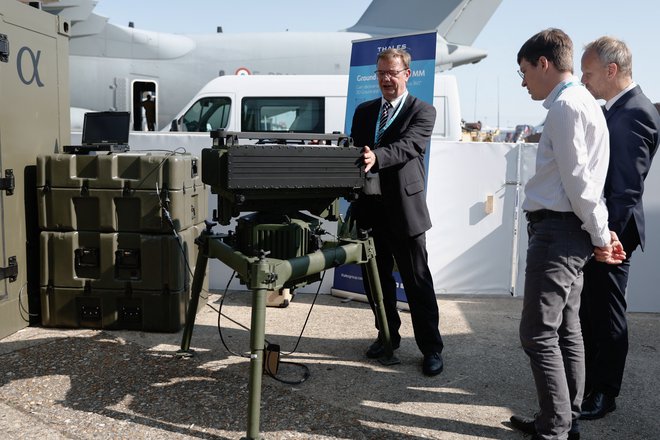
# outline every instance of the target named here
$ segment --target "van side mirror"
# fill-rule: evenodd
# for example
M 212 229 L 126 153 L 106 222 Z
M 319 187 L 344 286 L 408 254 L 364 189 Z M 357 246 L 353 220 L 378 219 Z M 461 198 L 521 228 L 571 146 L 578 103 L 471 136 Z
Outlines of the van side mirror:
M 176 123 L 176 119 L 172 120 L 170 130 L 171 131 L 179 131 L 177 121 Z

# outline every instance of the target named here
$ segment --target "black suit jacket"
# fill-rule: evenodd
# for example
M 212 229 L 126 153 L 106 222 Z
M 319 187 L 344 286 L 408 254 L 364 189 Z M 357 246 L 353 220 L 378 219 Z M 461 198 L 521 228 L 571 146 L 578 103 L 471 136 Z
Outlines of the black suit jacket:
M 386 222 L 392 231 L 405 232 L 410 238 L 431 229 L 431 222 L 425 198 L 425 177 L 424 156 L 429 143 L 435 121 L 436 111 L 433 106 L 409 94 L 402 104 L 401 110 L 382 136 L 378 147 L 373 151 L 377 159 L 375 169 L 379 174 L 382 198 L 386 211 L 379 213 L 364 209 L 364 198 L 358 199 L 354 211 L 358 221 L 366 220 L 363 224 Z M 366 145 L 373 149 L 375 132 L 381 105 L 381 98 L 360 104 L 356 109 L 353 117 L 351 133 L 355 146 L 361 148 Z
M 630 249 L 625 249 L 629 253 L 640 244 L 643 250 L 645 238 L 645 224 L 642 197 L 644 189 L 644 181 L 649 171 L 653 157 L 660 141 L 660 115 L 652 103 L 642 92 L 640 87 L 636 86 L 618 99 L 606 114 L 606 118 L 610 136 L 610 159 L 607 177 L 604 189 L 609 216 L 609 228 L 620 235 L 634 221 L 638 232 L 638 239 L 629 245 Z

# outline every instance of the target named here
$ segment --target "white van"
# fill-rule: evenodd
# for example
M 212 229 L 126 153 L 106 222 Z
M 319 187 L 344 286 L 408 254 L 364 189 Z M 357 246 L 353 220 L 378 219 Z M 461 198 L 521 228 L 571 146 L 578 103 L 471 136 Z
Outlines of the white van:
M 348 75 L 247 75 L 243 76 L 221 76 L 207 83 L 171 123 L 170 131 L 189 132 L 208 132 L 223 128 L 233 131 L 269 131 L 321 133 L 343 132 L 344 128 L 348 82 Z M 459 98 L 455 77 L 448 75 L 435 75 L 434 104 L 437 110 L 437 117 L 434 129 L 434 139 L 445 140 L 459 140 L 461 136 Z

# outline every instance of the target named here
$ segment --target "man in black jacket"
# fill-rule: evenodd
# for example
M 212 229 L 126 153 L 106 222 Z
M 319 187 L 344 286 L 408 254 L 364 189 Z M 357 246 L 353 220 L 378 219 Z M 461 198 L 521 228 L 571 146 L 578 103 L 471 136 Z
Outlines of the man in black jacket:
M 608 227 L 618 235 L 627 257 L 621 265 L 609 265 L 592 259 L 585 268 L 580 314 L 585 350 L 586 372 L 585 395 L 581 419 L 597 419 L 616 409 L 615 400 L 620 390 L 628 348 L 628 334 L 626 316 L 626 289 L 630 266 L 630 257 L 637 246 L 644 247 L 645 225 L 642 199 L 644 183 L 660 140 L 660 114 L 632 78 L 632 56 L 625 43 L 610 37 L 601 37 L 586 46 L 582 59 L 582 81 L 595 98 L 605 100 L 605 113 L 610 139 L 610 160 L 604 191 L 608 213 Z
M 399 49 L 386 49 L 378 54 L 376 73 L 382 97 L 359 105 L 354 113 L 351 134 L 355 145 L 363 148 L 362 160 L 368 177 L 363 193 L 351 208 L 360 229 L 371 229 L 376 249 L 376 258 L 383 295 L 386 314 L 393 348 L 398 348 L 400 343 L 399 329 L 401 322 L 396 307 L 396 283 L 392 274 L 395 261 L 401 276 L 410 309 L 416 343 L 424 356 L 422 365 L 423 373 L 430 376 L 438 375 L 443 369 L 442 351 L 443 344 L 439 329 L 439 313 L 426 251 L 425 232 L 432 226 L 425 199 L 425 174 L 424 155 L 429 144 L 437 112 L 433 106 L 410 95 L 407 89 L 407 82 L 410 77 L 410 53 Z M 386 354 L 381 334 L 365 353 L 369 358 L 378 358 Z M 368 284 L 363 272 L 366 292 L 373 310 L 374 305 Z

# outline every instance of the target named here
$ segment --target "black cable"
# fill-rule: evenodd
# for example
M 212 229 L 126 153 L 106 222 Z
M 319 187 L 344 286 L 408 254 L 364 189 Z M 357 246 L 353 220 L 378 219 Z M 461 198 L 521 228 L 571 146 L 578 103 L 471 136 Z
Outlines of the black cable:
M 231 354 L 249 359 L 250 355 L 248 354 L 240 354 L 235 352 L 229 348 L 223 336 L 222 332 L 221 321 L 221 317 L 226 315 L 222 314 L 222 310 L 224 303 L 230 284 L 233 279 L 236 272 L 234 270 L 227 284 L 224 292 L 221 299 L 218 311 L 218 315 L 217 326 L 219 336 L 222 343 L 226 350 Z M 231 321 L 248 331 L 249 334 L 250 328 L 239 323 L 238 322 L 227 317 Z
M 267 361 L 264 366 L 264 371 L 271 377 L 279 382 L 291 385 L 298 385 L 306 381 L 311 375 L 309 368 L 304 364 L 298 362 L 286 361 L 280 361 L 279 364 L 291 365 L 303 368 L 303 378 L 297 381 L 289 381 L 281 378 L 271 372 L 269 363 Z M 283 356 L 291 356 L 297 349 L 316 301 L 318 297 L 326 272 L 323 271 L 319 285 L 312 302 L 299 336 L 293 350 L 290 352 L 280 354 Z
M 150 176 L 161 168 L 169 158 L 178 154 L 186 154 L 187 150 L 183 147 L 179 147 L 173 150 L 164 150 L 160 149 L 146 150 L 141 150 L 141 152 L 163 152 L 167 153 L 157 166 L 153 168 L 138 182 L 136 187 L 130 188 L 130 190 L 135 190 L 140 189 L 149 176 Z M 166 214 L 166 220 L 172 229 L 175 236 L 178 237 L 176 229 L 171 218 L 168 210 L 164 208 L 163 203 L 160 197 L 160 192 L 158 186 L 158 180 L 156 183 L 156 194 L 158 198 L 161 209 L 165 217 Z M 115 209 L 115 214 L 117 217 L 118 213 Z
M 139 189 L 149 176 L 161 168 L 168 159 L 173 156 L 179 154 L 185 154 L 186 152 L 185 148 L 181 147 L 172 150 L 143 150 L 146 151 L 153 151 L 162 152 L 164 151 L 168 153 L 165 156 L 157 166 L 147 173 L 134 189 Z
M 192 279 L 194 279 L 194 274 L 192 270 L 190 262 L 183 246 L 182 239 L 177 233 L 173 222 L 171 216 L 166 208 L 161 206 L 161 207 L 166 215 L 166 219 L 169 219 L 168 223 L 173 233 L 177 240 L 185 266 Z M 207 306 L 218 313 L 218 329 L 220 330 L 220 316 L 223 316 L 235 324 L 249 332 L 250 330 L 248 327 L 222 313 L 222 307 L 230 285 L 235 275 L 235 270 L 229 279 L 221 300 L 219 309 L 217 309 L 207 302 Z M 226 350 L 232 354 L 243 357 L 249 357 L 249 355 L 242 355 L 234 352 L 228 347 L 223 338 L 221 332 L 220 333 L 220 337 Z M 208 290 L 202 288 L 200 294 L 201 298 L 208 300 L 210 293 Z M 206 296 L 202 296 L 201 292 L 206 293 Z
M 177 240 L 184 262 L 186 268 L 187 268 L 192 280 L 195 277 L 193 272 L 182 242 L 170 213 L 168 207 L 163 204 L 163 200 L 161 199 L 158 184 L 156 181 L 156 194 L 163 218 L 170 228 L 172 233 Z M 186 152 L 185 148 L 181 147 L 171 150 L 143 150 L 146 151 L 156 151 L 160 152 L 164 151 L 168 153 L 163 160 L 142 179 L 138 185 L 137 188 L 141 187 L 142 183 L 154 172 L 163 166 L 167 159 L 177 154 L 185 154 Z M 208 299 L 209 292 L 204 289 L 201 290 L 208 295 L 202 296 L 200 291 L 200 297 L 204 299 Z
M 27 287 L 27 283 L 24 283 L 22 287 L 19 289 L 18 298 L 18 303 L 19 311 L 21 319 L 25 322 L 29 322 L 29 317 L 37 317 L 41 315 L 38 313 L 30 313 L 28 308 L 23 304 L 22 295 L 23 290 Z
M 221 317 L 224 317 L 250 333 L 251 329 L 235 320 L 222 313 L 222 310 L 229 287 L 236 273 L 234 270 L 226 286 L 220 302 L 218 310 L 207 302 L 207 306 L 218 313 L 217 325 L 219 336 L 224 347 L 232 355 L 245 358 L 249 358 L 250 354 L 240 354 L 230 349 L 223 337 L 221 323 Z M 305 365 L 301 363 L 289 361 L 279 361 L 279 364 L 291 365 L 299 367 L 304 370 L 302 379 L 295 381 L 291 381 L 280 378 L 270 370 L 268 363 L 264 363 L 264 371 L 271 377 L 279 382 L 291 385 L 297 385 L 306 381 L 311 375 L 309 368 Z M 170 214 L 166 207 L 162 203 L 158 196 L 164 216 L 172 230 L 181 250 L 185 265 L 189 273 L 195 278 L 180 237 L 177 233 L 176 229 Z M 280 354 L 283 356 L 289 356 L 296 352 L 305 330 L 312 311 L 318 297 L 326 272 L 327 271 L 323 271 L 318 287 L 295 345 L 292 351 Z M 267 346 L 271 344 L 267 339 L 263 339 L 267 342 L 263 352 L 267 352 Z M 203 289 L 201 289 L 209 295 L 211 293 Z M 204 299 L 208 299 L 207 295 Z
M 279 364 L 282 365 L 282 364 L 291 365 L 303 368 L 303 375 L 302 379 L 295 381 L 290 381 L 283 379 L 270 371 L 269 364 L 266 362 L 264 366 L 264 371 L 272 378 L 282 383 L 293 385 L 298 385 L 306 381 L 311 375 L 309 368 L 305 365 L 301 363 L 288 361 L 280 361 Z
M 317 291 L 315 294 L 309 310 L 302 328 L 300 334 L 292 351 L 287 353 L 283 353 L 282 356 L 287 356 L 292 355 L 296 351 L 301 339 L 307 324 L 313 308 L 320 292 L 321 287 L 325 276 L 326 271 L 323 271 L 323 275 L 321 277 Z
M 221 323 L 221 317 L 223 316 L 243 328 L 249 332 L 249 328 L 228 317 L 222 313 L 222 310 L 229 286 L 236 272 L 234 271 L 223 293 L 219 308 L 217 311 L 218 315 L 217 327 L 220 338 L 226 350 L 231 354 L 249 359 L 249 354 L 239 354 L 230 349 L 223 337 Z M 303 369 L 303 375 L 300 380 L 290 381 L 279 377 L 271 371 L 268 363 L 264 362 L 264 371 L 267 375 L 280 382 L 291 385 L 297 385 L 306 381 L 311 375 L 309 368 L 305 365 L 301 363 L 289 361 L 279 361 L 279 364 L 291 365 L 299 367 Z M 320 293 L 320 289 L 326 272 L 324 271 L 317 290 L 294 348 L 291 352 L 286 353 L 282 353 L 282 356 L 289 356 L 296 351 L 301 339 L 316 301 Z M 267 347 L 272 344 L 265 338 L 266 344 L 264 348 L 264 353 L 267 353 Z M 212 306 L 211 308 L 215 310 Z

